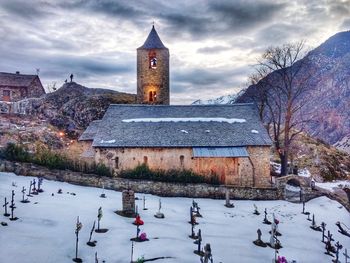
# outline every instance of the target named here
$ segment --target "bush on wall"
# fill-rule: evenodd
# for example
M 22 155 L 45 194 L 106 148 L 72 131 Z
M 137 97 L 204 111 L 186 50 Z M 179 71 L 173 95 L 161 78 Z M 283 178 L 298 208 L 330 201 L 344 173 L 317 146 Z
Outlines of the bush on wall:
M 168 171 L 160 170 L 151 170 L 147 165 L 143 164 L 138 166 L 133 169 L 121 171 L 119 174 L 120 177 L 130 179 L 137 179 L 157 181 L 165 182 L 184 183 L 203 183 L 216 184 L 216 185 L 220 184 L 218 177 L 214 175 L 207 177 L 197 174 L 190 170 L 166 170 Z

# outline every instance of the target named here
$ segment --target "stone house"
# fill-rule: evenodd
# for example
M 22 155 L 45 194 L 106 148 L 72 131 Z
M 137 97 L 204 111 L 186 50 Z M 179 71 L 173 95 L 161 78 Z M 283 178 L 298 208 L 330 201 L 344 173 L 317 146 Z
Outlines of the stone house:
M 163 170 L 174 169 L 178 170 L 187 169 L 203 176 L 217 175 L 222 184 L 249 187 L 270 187 L 270 167 L 269 162 L 271 141 L 265 128 L 259 118 L 256 107 L 252 104 L 233 104 L 231 105 L 176 105 L 172 106 L 160 105 L 110 105 L 102 120 L 91 123 L 87 130 L 83 133 L 79 140 L 86 144 L 86 151 L 92 154 L 88 157 L 93 159 L 98 163 L 102 163 L 114 170 L 116 175 L 124 169 L 132 169 L 141 164 L 146 164 L 151 169 L 159 169 Z
M 27 98 L 34 98 L 42 96 L 45 92 L 41 82 L 38 75 L 27 75 L 21 74 L 17 71 L 15 74 L 11 73 L 6 73 L 0 72 L 0 101 L 11 102 L 15 102 Z

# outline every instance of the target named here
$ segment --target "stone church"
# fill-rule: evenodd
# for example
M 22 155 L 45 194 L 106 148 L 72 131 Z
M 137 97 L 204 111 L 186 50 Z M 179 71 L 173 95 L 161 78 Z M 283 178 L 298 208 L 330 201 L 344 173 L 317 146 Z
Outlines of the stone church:
M 169 51 L 162 42 L 153 26 L 151 31 L 144 44 L 137 49 L 137 105 L 110 105 L 102 120 L 92 122 L 79 139 L 86 151 L 81 156 L 87 160 L 93 160 L 98 163 L 102 163 L 114 170 L 116 177 L 123 169 L 132 169 L 141 164 L 146 164 L 151 169 L 159 169 L 163 170 L 174 169 L 178 170 L 187 169 L 203 176 L 209 176 L 216 175 L 222 184 L 247 187 L 270 187 L 270 168 L 269 164 L 271 141 L 267 132 L 260 120 L 256 107 L 252 104 L 214 105 L 170 105 L 169 64 Z

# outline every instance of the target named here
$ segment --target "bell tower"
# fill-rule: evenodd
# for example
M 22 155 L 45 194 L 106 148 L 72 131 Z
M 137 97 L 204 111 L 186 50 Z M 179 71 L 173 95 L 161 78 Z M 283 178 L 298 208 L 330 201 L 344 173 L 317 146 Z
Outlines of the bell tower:
M 143 45 L 137 49 L 137 103 L 142 104 L 158 104 L 169 105 L 170 101 L 169 86 L 169 50 L 164 46 L 153 25 L 152 29 Z

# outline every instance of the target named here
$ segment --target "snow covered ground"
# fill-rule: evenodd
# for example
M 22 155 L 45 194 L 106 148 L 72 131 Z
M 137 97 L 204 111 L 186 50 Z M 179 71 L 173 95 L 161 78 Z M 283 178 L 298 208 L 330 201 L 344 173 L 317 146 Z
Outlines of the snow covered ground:
M 29 187 L 30 178 L 7 173 L 0 173 L 0 199 L 2 203 L 5 196 L 9 199 L 14 188 L 16 205 L 15 215 L 20 219 L 16 221 L 10 221 L 0 213 L 0 221 L 8 222 L 8 226 L 0 226 L 0 262 L 27 263 L 71 262 L 75 252 L 75 229 L 76 217 L 80 216 L 83 227 L 80 233 L 80 244 L 79 256 L 86 262 L 94 262 L 94 255 L 97 250 L 100 262 L 130 262 L 131 244 L 130 238 L 136 235 L 136 227 L 132 225 L 133 219 L 118 216 L 114 211 L 121 209 L 121 192 L 106 191 L 107 199 L 99 198 L 102 190 L 97 188 L 77 186 L 62 182 L 44 181 L 43 187 L 45 192 L 30 198 L 31 203 L 26 204 L 20 203 L 22 186 Z M 289 260 L 295 260 L 299 263 L 330 262 L 331 258 L 324 254 L 324 245 L 321 241 L 321 233 L 312 230 L 306 216 L 301 213 L 303 205 L 279 201 L 234 201 L 235 208 L 225 208 L 223 200 L 197 199 L 203 218 L 198 218 L 198 228 L 202 229 L 203 245 L 210 242 L 215 262 L 263 263 L 272 261 L 274 250 L 268 247 L 264 248 L 258 247 L 251 243 L 258 237 L 256 232 L 259 227 L 262 232 L 262 240 L 267 242 L 270 237 L 268 233 L 270 226 L 262 224 L 264 215 L 263 211 L 266 207 L 270 221 L 273 212 L 280 221 L 279 230 L 282 234 L 280 238 L 283 247 L 279 253 Z M 157 212 L 159 196 L 146 195 L 146 210 L 142 210 L 142 200 L 137 201 L 142 220 L 146 223 L 140 229 L 148 234 L 149 242 L 135 243 L 134 252 L 134 260 L 143 255 L 147 258 L 170 256 L 175 258 L 160 260 L 155 262 L 173 262 L 190 263 L 199 262 L 199 257 L 193 253 L 197 246 L 188 236 L 191 230 L 189 219 L 189 209 L 192 203 L 191 198 L 162 198 L 162 211 L 165 215 L 165 219 L 158 219 L 153 216 Z M 339 203 L 324 197 L 307 202 L 306 210 L 315 214 L 317 225 L 324 221 L 336 240 L 340 242 L 346 249 L 350 250 L 350 238 L 337 232 L 336 221 L 340 221 L 349 226 L 349 214 Z M 100 234 L 94 233 L 92 238 L 98 241 L 96 248 L 86 246 L 93 221 L 97 219 L 97 210 L 101 205 L 103 209 L 104 215 L 101 221 L 101 228 L 109 228 L 108 233 Z M 259 216 L 253 214 L 255 203 L 261 213 Z M 63 189 L 63 195 L 56 194 L 59 188 Z M 141 199 L 144 194 L 135 194 Z M 12 182 L 16 182 L 17 187 L 12 186 Z M 75 196 L 67 193 L 75 192 Z
M 341 189 L 345 187 L 345 186 L 350 187 L 350 181 L 348 180 L 337 180 L 339 181 L 330 182 L 320 183 L 316 183 L 316 186 L 330 191 L 334 191 L 334 188 L 339 188 Z

